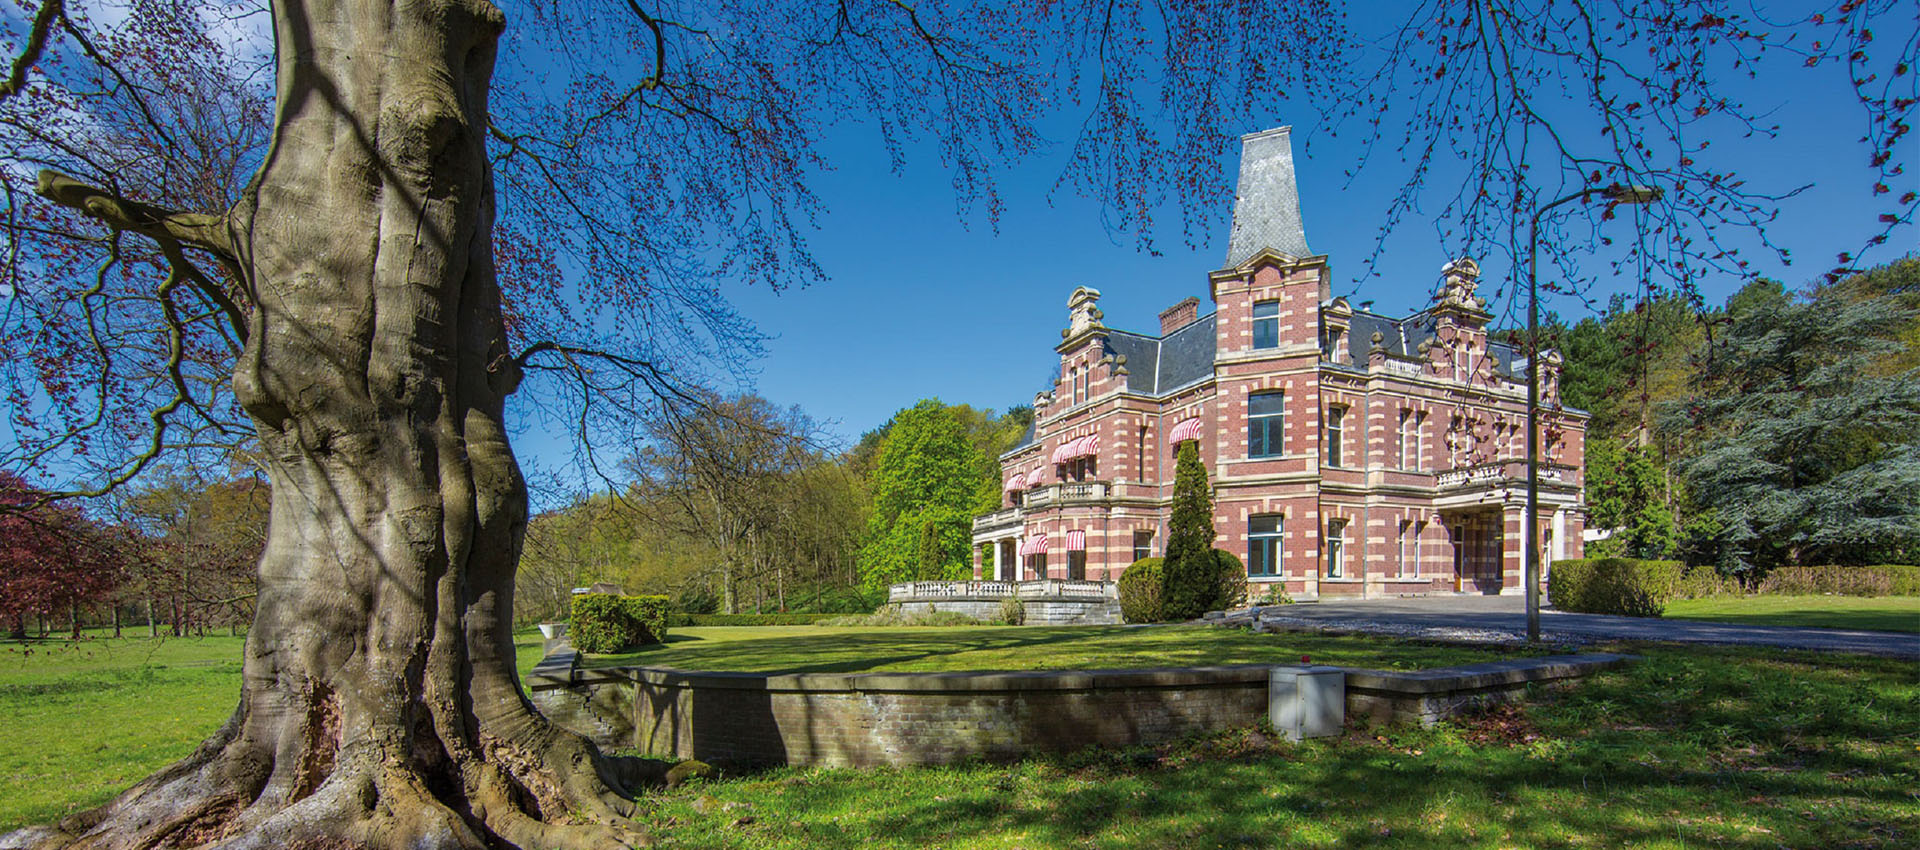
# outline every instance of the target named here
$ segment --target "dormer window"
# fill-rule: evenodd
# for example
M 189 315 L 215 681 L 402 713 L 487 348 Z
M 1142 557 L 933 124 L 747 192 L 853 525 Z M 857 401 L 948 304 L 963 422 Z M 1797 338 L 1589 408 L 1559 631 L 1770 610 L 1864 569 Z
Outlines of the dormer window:
M 1279 328 L 1278 323 L 1279 301 L 1261 301 L 1253 304 L 1252 321 L 1253 349 L 1267 349 L 1279 347 Z

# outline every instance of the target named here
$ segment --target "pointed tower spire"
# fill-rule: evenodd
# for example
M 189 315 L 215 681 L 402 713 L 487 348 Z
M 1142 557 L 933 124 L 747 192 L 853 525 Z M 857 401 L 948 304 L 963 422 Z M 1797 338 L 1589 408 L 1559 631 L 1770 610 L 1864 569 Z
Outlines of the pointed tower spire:
M 1313 256 L 1305 237 L 1299 205 L 1290 139 L 1290 125 L 1242 136 L 1243 150 L 1225 268 L 1236 268 L 1266 248 L 1295 257 Z

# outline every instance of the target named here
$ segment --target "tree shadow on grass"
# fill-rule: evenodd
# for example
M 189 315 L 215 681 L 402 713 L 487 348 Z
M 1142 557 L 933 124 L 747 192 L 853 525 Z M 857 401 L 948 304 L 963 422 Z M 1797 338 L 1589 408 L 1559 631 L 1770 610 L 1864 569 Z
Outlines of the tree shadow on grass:
M 1434 848 L 1619 846 L 1884 847 L 1920 845 L 1920 808 L 1914 804 L 1912 752 L 1920 727 L 1911 710 L 1920 693 L 1908 663 L 1890 659 L 1695 648 L 1653 651 L 1642 664 L 1604 674 L 1520 711 L 1528 734 L 1481 742 L 1469 725 L 1355 730 L 1337 740 L 1292 744 L 1247 731 L 1153 749 L 1079 753 L 1003 765 L 873 771 L 794 771 L 715 790 L 761 807 L 763 823 L 716 834 L 720 846 L 938 846 L 963 839 L 984 846 L 1240 847 L 1335 846 Z

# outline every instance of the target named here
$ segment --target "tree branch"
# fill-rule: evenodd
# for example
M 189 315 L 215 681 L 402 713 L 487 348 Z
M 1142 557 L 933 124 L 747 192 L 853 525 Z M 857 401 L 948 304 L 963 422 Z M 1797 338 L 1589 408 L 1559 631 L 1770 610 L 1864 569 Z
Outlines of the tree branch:
M 42 169 L 37 177 L 35 192 L 56 203 L 79 211 L 117 229 L 131 231 L 159 241 L 171 241 L 204 250 L 229 263 L 237 262 L 238 258 L 227 229 L 226 215 L 178 212 L 127 198 L 52 170 Z
M 46 0 L 35 16 L 26 45 L 13 62 L 8 78 L 0 84 L 0 101 L 17 93 L 24 88 L 27 73 L 43 54 L 54 22 L 64 14 L 64 0 Z

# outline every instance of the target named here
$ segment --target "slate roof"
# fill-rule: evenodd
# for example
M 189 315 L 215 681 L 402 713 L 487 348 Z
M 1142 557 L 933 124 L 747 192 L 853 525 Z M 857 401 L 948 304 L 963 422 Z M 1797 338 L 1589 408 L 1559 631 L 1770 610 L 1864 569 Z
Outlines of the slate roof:
M 1314 256 L 1304 234 L 1290 140 L 1290 127 L 1281 127 L 1241 137 L 1243 147 L 1225 268 L 1236 268 L 1267 247 L 1294 257 Z
M 1156 397 L 1164 396 L 1173 391 L 1212 376 L 1216 349 L 1216 329 L 1217 313 L 1209 313 L 1161 338 L 1124 331 L 1110 331 L 1106 340 L 1110 350 L 1127 356 L 1128 386 L 1129 391 Z

